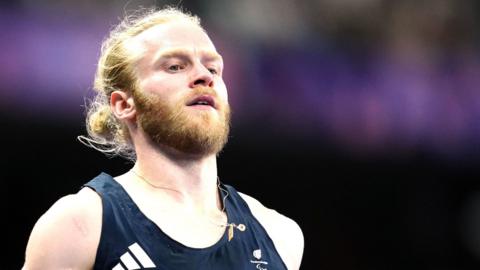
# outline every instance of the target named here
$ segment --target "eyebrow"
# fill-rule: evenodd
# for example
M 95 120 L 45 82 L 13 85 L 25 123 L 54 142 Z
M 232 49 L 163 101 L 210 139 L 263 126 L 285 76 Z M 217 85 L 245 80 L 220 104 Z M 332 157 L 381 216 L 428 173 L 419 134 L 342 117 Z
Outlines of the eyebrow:
M 193 51 L 188 49 L 182 48 L 175 48 L 171 49 L 168 49 L 162 50 L 156 53 L 154 57 L 154 63 L 158 63 L 159 61 L 163 59 L 176 58 L 184 58 L 189 55 L 193 54 Z M 199 50 L 196 52 L 198 52 L 202 59 L 206 59 L 208 61 L 219 61 L 223 62 L 223 59 L 221 55 L 214 51 L 208 50 Z

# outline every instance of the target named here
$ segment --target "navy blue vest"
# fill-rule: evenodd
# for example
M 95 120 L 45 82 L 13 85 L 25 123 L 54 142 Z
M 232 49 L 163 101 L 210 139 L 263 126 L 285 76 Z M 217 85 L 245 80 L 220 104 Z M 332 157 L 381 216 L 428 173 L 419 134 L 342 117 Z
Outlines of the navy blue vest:
M 228 242 L 228 230 L 226 230 L 222 238 L 212 246 L 205 248 L 194 248 L 188 247 L 174 240 L 167 235 L 154 223 L 144 215 L 119 183 L 106 173 L 102 173 L 84 186 L 94 189 L 102 197 L 103 211 L 101 237 L 96 256 L 94 269 L 112 269 L 116 270 L 129 269 L 193 270 L 236 270 L 259 269 L 278 270 L 287 269 L 275 248 L 271 239 L 263 227 L 252 214 L 248 206 L 232 186 L 222 185 L 229 193 L 225 203 L 225 208 L 229 223 L 244 224 L 247 228 L 242 232 L 234 228 L 234 237 Z

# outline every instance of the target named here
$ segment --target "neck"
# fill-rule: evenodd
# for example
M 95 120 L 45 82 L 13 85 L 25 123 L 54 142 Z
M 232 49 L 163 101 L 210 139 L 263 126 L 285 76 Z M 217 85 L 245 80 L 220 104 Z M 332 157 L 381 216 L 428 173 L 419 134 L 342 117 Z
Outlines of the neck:
M 217 170 L 216 155 L 214 154 L 203 156 L 189 156 L 170 150 L 148 147 L 140 151 L 137 146 L 137 160 L 132 170 L 142 177 L 139 177 L 132 173 L 129 176 L 131 182 L 159 196 L 163 196 L 182 207 L 204 213 L 209 212 L 214 213 L 222 209 L 217 187 Z

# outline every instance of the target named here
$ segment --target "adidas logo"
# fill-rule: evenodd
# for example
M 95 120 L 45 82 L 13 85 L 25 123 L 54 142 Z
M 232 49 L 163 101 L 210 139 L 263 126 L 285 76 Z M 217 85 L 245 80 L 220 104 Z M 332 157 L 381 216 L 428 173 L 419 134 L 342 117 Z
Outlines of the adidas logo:
M 128 247 L 129 251 L 128 251 L 120 257 L 120 262 L 111 269 L 114 270 L 130 270 L 150 268 L 154 268 L 156 267 L 152 260 L 149 257 L 146 252 L 142 249 L 138 243 L 134 243 Z

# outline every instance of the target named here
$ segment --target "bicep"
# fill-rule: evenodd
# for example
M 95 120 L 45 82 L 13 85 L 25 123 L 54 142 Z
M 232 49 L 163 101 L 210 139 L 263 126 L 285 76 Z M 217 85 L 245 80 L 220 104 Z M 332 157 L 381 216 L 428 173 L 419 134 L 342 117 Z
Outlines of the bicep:
M 71 195 L 58 200 L 37 222 L 32 231 L 27 245 L 24 269 L 28 270 L 43 269 L 91 269 L 95 258 L 97 240 L 99 233 L 92 226 L 97 222 L 95 217 L 99 214 L 88 210 L 85 205 L 78 199 L 77 195 Z

